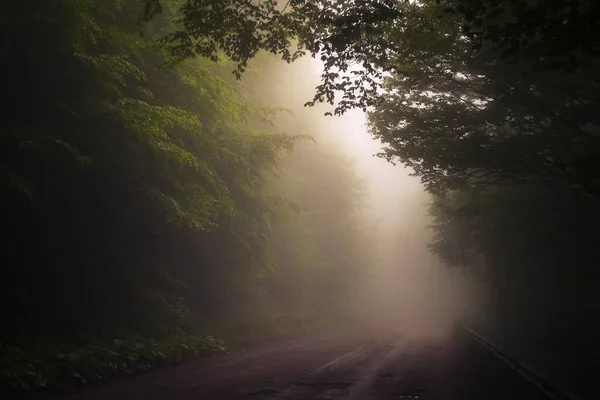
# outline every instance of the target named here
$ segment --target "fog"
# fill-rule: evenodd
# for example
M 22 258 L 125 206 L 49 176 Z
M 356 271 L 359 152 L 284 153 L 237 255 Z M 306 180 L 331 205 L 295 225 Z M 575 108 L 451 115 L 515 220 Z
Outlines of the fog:
M 262 93 L 270 93 L 269 99 L 284 107 L 290 108 L 295 116 L 301 116 L 303 126 L 317 127 L 318 134 L 316 140 L 318 146 L 332 146 L 343 151 L 352 161 L 357 175 L 363 180 L 365 193 L 360 214 L 373 237 L 370 250 L 370 262 L 357 289 L 343 300 L 362 323 L 371 323 L 377 325 L 398 325 L 416 332 L 445 331 L 472 314 L 481 300 L 481 290 L 476 290 L 477 284 L 463 275 L 461 271 L 442 264 L 426 247 L 432 238 L 431 223 L 428 208 L 432 199 L 423 189 L 418 177 L 411 176 L 411 171 L 400 164 L 395 165 L 376 155 L 382 150 L 382 144 L 371 137 L 367 129 L 365 112 L 354 110 L 340 116 L 324 116 L 325 112 L 331 109 L 326 105 L 318 105 L 312 108 L 303 107 L 304 102 L 311 100 L 314 88 L 319 82 L 319 74 L 322 69 L 320 61 L 308 58 L 290 65 L 278 63 L 264 74 L 260 84 Z M 319 196 L 318 192 L 309 196 Z
M 432 240 L 431 221 L 428 211 L 430 197 L 423 189 L 418 177 L 410 176 L 412 171 L 400 164 L 395 165 L 375 155 L 381 151 L 381 143 L 370 136 L 366 126 L 366 117 L 363 112 L 355 110 L 341 117 L 332 117 L 332 132 L 344 132 L 331 135 L 331 140 L 336 141 L 355 162 L 358 173 L 367 180 L 367 200 L 365 213 L 369 221 L 377 227 L 377 259 L 381 262 L 371 265 L 371 280 L 365 288 L 372 302 L 365 304 L 364 316 L 374 322 L 400 324 L 415 331 L 445 330 L 466 316 L 475 303 L 474 294 L 474 284 L 459 271 L 442 264 L 428 249 L 427 244 Z

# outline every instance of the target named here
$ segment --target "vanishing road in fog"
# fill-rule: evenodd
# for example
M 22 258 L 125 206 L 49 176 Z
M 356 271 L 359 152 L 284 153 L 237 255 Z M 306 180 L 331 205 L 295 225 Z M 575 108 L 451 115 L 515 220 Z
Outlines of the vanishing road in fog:
M 154 372 L 137 378 L 125 379 L 64 398 L 70 400 L 150 400 L 155 399 L 176 400 L 235 399 L 262 400 L 350 399 L 357 400 L 379 399 L 472 400 L 526 400 L 548 399 L 541 390 L 522 377 L 474 339 L 464 330 L 456 330 L 451 333 L 412 333 L 399 329 L 349 330 L 343 333 L 328 333 L 239 348 L 227 355 L 193 361 L 170 369 Z

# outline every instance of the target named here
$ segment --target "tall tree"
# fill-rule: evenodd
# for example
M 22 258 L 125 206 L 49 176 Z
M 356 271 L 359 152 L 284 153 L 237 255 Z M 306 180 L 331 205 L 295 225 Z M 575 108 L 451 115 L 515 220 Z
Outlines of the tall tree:
M 472 52 L 466 36 L 462 34 L 462 18 L 444 13 L 442 9 L 432 3 L 405 10 L 406 22 L 402 29 L 389 33 L 391 47 L 399 49 L 393 62 L 398 70 L 385 81 L 386 94 L 382 95 L 383 102 L 370 114 L 371 131 L 387 145 L 383 155 L 390 160 L 398 159 L 412 167 L 430 190 L 437 191 L 466 184 L 483 185 L 502 182 L 509 183 L 560 181 L 577 185 L 589 193 L 595 193 L 597 188 L 587 174 L 595 174 L 594 160 L 598 155 L 597 117 L 594 112 L 598 99 L 593 90 L 597 83 L 591 66 L 581 71 L 582 75 L 590 74 L 590 79 L 580 80 L 580 76 L 565 75 L 556 71 L 526 75 L 527 63 L 501 61 L 494 52 Z
M 275 209 L 266 193 L 265 177 L 274 170 L 279 156 L 291 148 L 295 138 L 275 132 L 253 130 L 247 121 L 252 116 L 265 114 L 240 98 L 234 82 L 224 80 L 229 67 L 204 60 L 191 61 L 174 69 L 161 69 L 167 55 L 155 46 L 154 40 L 139 38 L 137 23 L 140 10 L 135 0 L 112 4 L 63 0 L 50 7 L 43 5 L 13 4 L 18 17 L 2 22 L 3 33 L 18 38 L 3 49 L 7 62 L 3 64 L 2 104 L 6 106 L 2 119 L 3 158 L 5 234 L 14 240 L 5 246 L 3 268 L 9 283 L 2 288 L 5 334 L 60 333 L 109 325 L 154 324 L 152 316 L 157 307 L 168 309 L 169 296 L 180 296 L 181 290 L 170 276 L 183 280 L 221 274 L 215 266 L 224 264 L 229 277 L 266 268 L 269 221 Z M 226 251 L 219 255 L 198 254 L 182 261 L 173 256 L 183 243 L 195 242 L 198 248 L 214 246 L 215 240 Z M 169 22 L 165 20 L 156 19 L 148 30 Z M 208 271 L 197 267 L 210 259 Z

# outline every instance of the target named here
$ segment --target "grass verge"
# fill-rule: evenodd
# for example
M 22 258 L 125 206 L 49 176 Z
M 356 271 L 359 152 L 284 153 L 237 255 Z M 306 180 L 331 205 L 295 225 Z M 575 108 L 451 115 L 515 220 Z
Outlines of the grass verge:
M 128 332 L 121 332 L 117 335 L 90 335 L 79 340 L 79 344 L 40 343 L 26 347 L 6 346 L 1 349 L 0 366 L 0 385 L 5 388 L 15 390 L 35 390 L 85 384 L 104 381 L 114 377 L 135 375 L 155 368 L 176 364 L 191 356 L 207 355 L 225 351 L 224 343 L 210 336 L 201 337 L 182 333 L 156 338 L 146 337 Z
M 12 392 L 39 391 L 50 389 L 59 390 L 70 387 L 106 381 L 116 377 L 133 376 L 154 369 L 177 364 L 189 358 L 225 353 L 227 349 L 239 345 L 285 337 L 297 336 L 324 329 L 326 324 L 314 318 L 302 318 L 288 315 L 266 316 L 238 319 L 234 322 L 216 324 L 212 335 L 194 335 L 179 331 L 173 334 L 159 337 L 149 337 L 127 331 L 114 331 L 101 335 L 97 334 L 87 335 L 69 343 L 46 342 L 17 346 L 4 345 L 0 347 L 0 389 Z

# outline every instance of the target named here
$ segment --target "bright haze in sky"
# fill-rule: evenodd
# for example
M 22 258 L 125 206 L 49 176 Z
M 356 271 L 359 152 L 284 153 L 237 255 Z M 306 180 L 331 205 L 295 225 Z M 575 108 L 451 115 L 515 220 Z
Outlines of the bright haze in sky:
M 344 149 L 356 162 L 358 173 L 367 180 L 369 199 L 368 204 L 374 213 L 373 217 L 385 222 L 390 214 L 407 213 L 406 206 L 415 207 L 414 201 L 419 201 L 419 206 L 425 199 L 422 186 L 418 178 L 410 176 L 411 171 L 399 163 L 395 166 L 384 159 L 376 156 L 383 149 L 380 141 L 375 139 L 369 134 L 366 124 L 366 114 L 361 110 L 356 109 L 347 112 L 342 116 L 331 116 L 328 125 L 331 139 Z M 311 59 L 312 72 L 317 80 L 323 67 L 322 62 L 317 59 Z
M 373 280 L 370 292 L 373 304 L 371 313 L 380 315 L 384 320 L 400 318 L 412 326 L 430 326 L 447 328 L 452 321 L 467 310 L 472 287 L 460 272 L 442 265 L 436 256 L 431 254 L 427 246 L 432 238 L 432 232 L 429 228 L 432 222 L 427 209 L 431 198 L 424 190 L 418 177 L 410 176 L 412 171 L 401 164 L 394 165 L 375 155 L 382 151 L 382 143 L 372 137 L 368 131 L 365 112 L 356 109 L 347 112 L 342 116 L 323 117 L 323 129 L 329 139 L 344 150 L 354 161 L 358 173 L 366 182 L 367 200 L 367 221 L 375 229 L 378 239 L 379 262 L 371 266 Z M 311 59 L 310 65 L 311 71 L 308 81 L 318 82 L 323 65 L 319 59 Z

